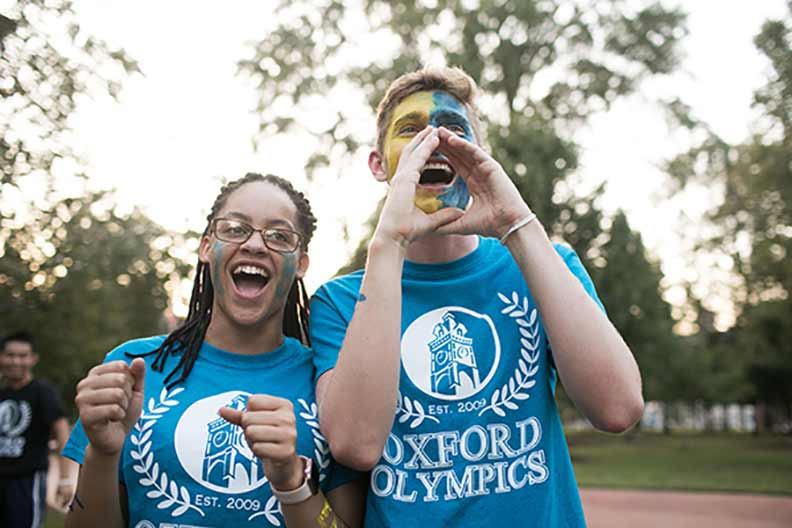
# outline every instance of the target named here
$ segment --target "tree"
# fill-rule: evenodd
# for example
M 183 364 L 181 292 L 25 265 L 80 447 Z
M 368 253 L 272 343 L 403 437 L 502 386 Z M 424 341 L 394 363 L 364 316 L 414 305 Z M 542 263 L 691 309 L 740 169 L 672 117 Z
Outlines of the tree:
M 42 174 L 50 185 L 53 168 L 60 160 L 77 158 L 68 146 L 68 120 L 82 96 L 108 93 L 114 96 L 119 92 L 121 80 L 130 72 L 139 71 L 136 63 L 121 50 L 112 50 L 104 43 L 88 35 L 79 26 L 70 0 L 24 0 L 14 4 L 0 16 L 0 185 L 19 185 L 21 179 L 29 175 Z
M 574 129 L 594 112 L 605 110 L 620 97 L 632 93 L 645 77 L 670 73 L 678 63 L 678 44 L 686 34 L 684 14 L 655 3 L 636 10 L 619 1 L 598 2 L 480 0 L 474 3 L 451 0 L 408 2 L 363 1 L 364 16 L 337 0 L 281 2 L 276 9 L 282 18 L 276 29 L 256 44 L 252 59 L 240 61 L 240 70 L 258 81 L 260 129 L 263 134 L 299 129 L 316 137 L 315 148 L 307 167 L 309 173 L 328 165 L 346 167 L 362 147 L 373 143 L 374 128 L 363 136 L 355 125 L 377 102 L 392 79 L 423 64 L 449 63 L 463 66 L 483 89 L 482 114 L 488 125 L 490 149 L 551 232 L 566 239 L 583 258 L 600 231 L 601 213 L 595 203 L 603 188 L 585 197 L 576 196 L 568 177 L 577 169 L 578 151 L 571 139 Z M 364 259 L 366 241 L 362 242 L 350 266 Z
M 124 77 L 139 70 L 136 63 L 121 50 L 116 50 L 87 34 L 79 25 L 70 0 L 25 0 L 14 4 L 0 16 L 0 230 L 0 334 L 25 327 L 35 335 L 42 360 L 37 370 L 54 381 L 69 401 L 76 381 L 120 340 L 164 330 L 163 312 L 178 276 L 187 272 L 186 266 L 171 253 L 170 245 L 181 245 L 184 237 L 174 237 L 136 211 L 126 215 L 116 211 L 112 194 L 86 191 L 82 162 L 70 147 L 69 118 L 83 97 L 117 95 Z M 58 187 L 67 180 L 69 192 Z
M 0 307 L 3 313 L 0 333 L 26 328 L 35 335 L 42 362 L 38 371 L 56 383 L 64 395 L 73 396 L 75 382 L 83 377 L 90 367 L 100 362 L 108 351 L 124 340 L 166 330 L 164 313 L 171 292 L 190 268 L 178 258 L 174 249 L 185 245 L 184 238 L 171 235 L 137 211 L 124 215 L 114 212 L 112 196 L 101 193 L 65 200 L 37 213 L 29 222 L 43 227 L 39 232 L 5 220 L 0 235 L 6 242 L 0 254 Z
M 769 64 L 767 84 L 755 93 L 754 104 L 762 113 L 755 135 L 742 144 L 731 145 L 721 139 L 705 125 L 689 117 L 683 107 L 677 108 L 681 121 L 705 138 L 690 150 L 670 161 L 667 167 L 668 172 L 681 187 L 698 184 L 720 189 L 720 200 L 707 217 L 710 235 L 699 241 L 703 250 L 724 257 L 739 279 L 739 285 L 731 291 L 731 299 L 739 315 L 735 326 L 730 332 L 733 337 L 733 367 L 741 372 L 737 393 L 741 398 L 772 402 L 786 409 L 787 419 L 792 418 L 792 377 L 786 374 L 792 371 L 792 313 L 789 309 L 789 297 L 792 291 L 792 184 L 792 47 L 792 2 L 788 2 L 789 13 L 784 20 L 767 20 L 754 42 Z
M 592 251 L 591 275 L 611 321 L 629 345 L 641 368 L 643 381 L 644 395 L 647 400 L 664 400 L 680 398 L 676 364 L 682 359 L 683 349 L 679 340 L 672 330 L 674 323 L 668 303 L 661 298 L 660 282 L 662 277 L 658 264 L 649 260 L 641 236 L 631 229 L 624 213 L 620 211 L 614 217 L 605 242 L 598 248 Z

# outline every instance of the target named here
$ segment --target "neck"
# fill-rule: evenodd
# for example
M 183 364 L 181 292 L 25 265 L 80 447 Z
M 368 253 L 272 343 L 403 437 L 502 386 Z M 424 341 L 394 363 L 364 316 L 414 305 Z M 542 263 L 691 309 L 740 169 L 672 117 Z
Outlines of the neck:
M 206 333 L 205 341 L 213 346 L 232 353 L 247 355 L 259 354 L 273 351 L 285 342 L 280 318 L 269 321 L 264 325 L 239 326 L 218 317 L 212 319 Z
M 10 388 L 13 390 L 18 390 L 24 387 L 31 382 L 33 378 L 32 374 L 28 374 L 23 378 L 21 378 L 14 380 L 7 379 L 5 383 Z
M 459 259 L 473 252 L 478 246 L 479 241 L 477 236 L 473 235 L 440 235 L 426 237 L 411 243 L 407 250 L 406 257 L 407 260 L 418 263 L 435 264 L 449 262 Z

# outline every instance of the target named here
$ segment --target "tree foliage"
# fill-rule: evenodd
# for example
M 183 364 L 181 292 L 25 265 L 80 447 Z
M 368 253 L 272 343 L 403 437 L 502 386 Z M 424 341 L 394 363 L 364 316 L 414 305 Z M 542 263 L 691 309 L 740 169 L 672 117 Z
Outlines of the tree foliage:
M 736 325 L 729 333 L 733 352 L 731 368 L 741 375 L 734 377 L 740 398 L 792 402 L 792 330 L 792 315 L 789 298 L 792 291 L 792 193 L 792 28 L 792 2 L 788 2 L 788 15 L 782 20 L 770 20 L 764 23 L 754 42 L 768 64 L 766 84 L 755 92 L 754 105 L 762 113 L 755 134 L 742 144 L 731 145 L 701 123 L 686 118 L 683 122 L 704 138 L 694 148 L 670 161 L 667 167 L 669 173 L 681 187 L 697 184 L 721 189 L 719 202 L 706 217 L 712 235 L 700 240 L 701 249 L 726 257 L 740 280 L 740 286 L 732 291 L 732 300 L 739 314 Z
M 391 80 L 423 65 L 460 65 L 475 79 L 482 91 L 480 106 L 489 149 L 552 234 L 572 245 L 598 280 L 598 288 L 614 321 L 648 370 L 652 394 L 660 395 L 664 362 L 674 349 L 668 305 L 660 298 L 660 270 L 648 260 L 640 237 L 629 228 L 623 215 L 618 215 L 609 234 L 597 201 L 603 190 L 602 185 L 584 197 L 576 190 L 574 176 L 579 166 L 579 151 L 573 132 L 595 113 L 606 110 L 617 100 L 636 91 L 644 79 L 673 72 L 679 61 L 679 44 L 687 33 L 684 14 L 655 2 L 636 8 L 624 1 L 508 0 L 442 0 L 410 2 L 363 1 L 363 15 L 343 1 L 282 1 L 276 9 L 283 18 L 276 29 L 254 45 L 254 57 L 240 62 L 240 70 L 258 81 L 260 128 L 263 135 L 300 128 L 316 136 L 318 148 L 307 164 L 309 172 L 331 163 L 344 168 L 375 140 L 374 124 L 364 135 L 359 126 L 361 105 L 369 117 Z M 343 272 L 364 266 L 367 240 L 363 240 Z M 317 120 L 314 113 L 302 118 L 294 109 L 327 107 L 327 120 Z
M 79 25 L 70 0 L 26 0 L 15 3 L 0 16 L 0 206 L 0 334 L 24 328 L 34 334 L 41 359 L 37 373 L 53 379 L 69 402 L 76 382 L 114 346 L 127 338 L 154 333 L 164 329 L 163 313 L 178 276 L 187 273 L 186 266 L 170 252 L 185 241 L 170 234 L 137 211 L 125 214 L 117 210 L 112 193 L 88 191 L 82 163 L 70 147 L 70 117 L 85 97 L 116 95 L 127 73 L 138 71 L 136 63 L 120 50 L 115 50 L 89 35 Z M 67 181 L 70 189 L 58 188 Z
M 105 43 L 86 34 L 77 21 L 70 0 L 22 0 L 0 15 L 0 159 L 2 163 L 0 174 L 0 186 L 5 184 L 18 185 L 21 178 L 35 172 L 49 175 L 57 159 L 74 157 L 66 138 L 69 127 L 68 119 L 78 104 L 81 96 L 108 93 L 114 96 L 119 92 L 122 80 L 128 72 L 138 71 L 137 64 L 122 51 L 109 48 Z
M 24 328 L 34 334 L 42 361 L 38 371 L 59 385 L 64 395 L 72 394 L 75 383 L 112 348 L 126 339 L 152 334 L 165 329 L 164 312 L 169 300 L 169 292 L 189 270 L 173 251 L 186 242 L 164 230 L 137 211 L 122 215 L 114 210 L 112 197 L 102 193 L 63 200 L 46 209 L 38 210 L 22 224 L 6 219 L 0 228 L 0 238 L 4 243 L 0 258 L 0 310 L 4 314 L 0 327 L 0 334 Z

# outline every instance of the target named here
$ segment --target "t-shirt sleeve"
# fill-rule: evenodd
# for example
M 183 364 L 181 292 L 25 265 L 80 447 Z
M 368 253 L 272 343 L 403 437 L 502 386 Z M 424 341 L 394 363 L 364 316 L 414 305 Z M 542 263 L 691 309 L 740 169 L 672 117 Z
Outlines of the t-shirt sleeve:
M 87 447 L 88 441 L 81 424 L 81 421 L 78 419 L 73 428 L 68 440 L 61 453 L 65 457 L 75 461 L 79 464 L 83 464 L 85 448 Z
M 314 380 L 318 380 L 320 376 L 329 370 L 334 368 L 347 330 L 348 322 L 331 298 L 327 289 L 324 285 L 314 295 L 311 300 L 310 324 L 311 344 L 314 353 L 313 358 L 314 365 L 316 372 Z
M 83 465 L 85 450 L 89 442 L 85 433 L 80 419 L 78 418 L 73 428 L 69 438 L 61 452 L 61 455 L 74 461 L 81 465 Z M 102 363 L 106 363 L 111 361 L 122 360 L 129 362 L 129 358 L 125 358 L 123 344 L 106 355 Z M 122 465 L 119 461 L 119 467 L 118 474 L 119 482 L 124 483 L 122 469 Z
M 56 420 L 66 415 L 62 401 L 56 389 L 51 385 L 47 383 L 42 385 L 43 389 L 42 393 L 43 397 L 44 418 L 47 424 L 51 426 Z
M 329 492 L 336 488 L 354 481 L 361 478 L 368 478 L 368 472 L 361 472 L 348 468 L 337 463 L 331 459 L 330 467 L 325 479 L 320 482 L 320 488 L 325 492 Z
M 580 282 L 588 294 L 595 302 L 603 313 L 606 313 L 604 306 L 598 296 L 594 285 L 589 275 L 575 251 L 564 246 L 556 245 L 555 249 L 563 259 L 567 267 Z

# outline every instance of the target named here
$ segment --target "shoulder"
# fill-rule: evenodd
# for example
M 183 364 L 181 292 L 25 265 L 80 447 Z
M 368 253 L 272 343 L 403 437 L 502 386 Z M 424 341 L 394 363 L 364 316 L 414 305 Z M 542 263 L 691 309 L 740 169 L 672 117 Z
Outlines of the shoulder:
M 364 270 L 358 270 L 354 272 L 334 278 L 320 286 L 316 291 L 315 296 L 328 295 L 350 291 L 358 292 L 360 287 L 364 273 Z
M 310 361 L 313 353 L 310 348 L 307 347 L 298 340 L 294 338 L 286 336 L 285 338 L 284 345 L 287 349 L 290 357 L 300 360 L 304 359 Z
M 335 278 L 325 283 L 317 289 L 311 299 L 311 306 L 312 310 L 316 308 L 321 309 L 323 304 L 338 307 L 346 306 L 351 303 L 355 303 L 359 294 L 363 276 L 365 270 L 359 270 L 355 272 Z
M 40 392 L 48 394 L 57 394 L 57 391 L 54 385 L 48 380 L 44 378 L 34 378 L 31 383 L 31 387 Z
M 142 354 L 156 350 L 163 342 L 167 336 L 163 335 L 154 336 L 129 340 L 119 345 L 107 354 L 104 361 L 107 362 L 120 360 L 130 362 L 130 356 Z
M 570 247 L 564 244 L 558 243 L 553 243 L 553 246 L 556 252 L 566 261 L 570 259 L 576 259 L 577 255 L 575 251 Z

